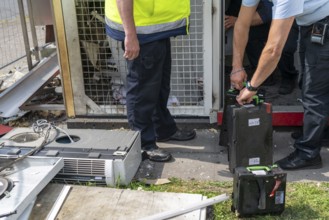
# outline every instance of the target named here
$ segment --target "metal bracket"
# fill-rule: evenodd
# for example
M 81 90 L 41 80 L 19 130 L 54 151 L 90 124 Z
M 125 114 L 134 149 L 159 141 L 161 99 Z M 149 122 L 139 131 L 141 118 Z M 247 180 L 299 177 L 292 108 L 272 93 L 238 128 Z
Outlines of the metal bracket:
M 84 95 L 83 98 L 87 106 L 91 109 L 96 113 L 100 114 L 104 114 L 105 113 L 102 109 L 102 108 L 97 105 L 93 100 L 88 97 L 89 96 Z
M 128 147 L 124 146 L 126 147 L 119 146 L 113 154 L 113 155 L 118 156 L 124 156 L 128 153 L 127 152 Z

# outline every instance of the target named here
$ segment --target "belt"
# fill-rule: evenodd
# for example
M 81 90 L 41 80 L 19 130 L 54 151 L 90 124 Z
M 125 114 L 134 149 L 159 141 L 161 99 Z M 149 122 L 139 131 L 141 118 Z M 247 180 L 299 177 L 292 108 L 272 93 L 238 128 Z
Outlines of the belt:
M 325 34 L 325 38 L 329 39 L 329 16 L 326 16 L 326 17 L 310 25 L 306 26 L 300 26 L 300 29 L 304 31 L 311 31 L 313 27 L 314 24 L 317 23 L 323 23 L 328 25 L 327 28 L 327 30 Z

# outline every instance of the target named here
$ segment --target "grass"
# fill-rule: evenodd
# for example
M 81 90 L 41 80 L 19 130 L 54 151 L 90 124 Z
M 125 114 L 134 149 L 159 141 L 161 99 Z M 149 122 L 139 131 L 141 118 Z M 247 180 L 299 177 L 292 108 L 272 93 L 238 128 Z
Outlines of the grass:
M 302 183 L 287 183 L 286 196 L 285 211 L 279 216 L 271 216 L 267 215 L 255 216 L 247 219 L 263 219 L 267 220 L 274 219 L 294 219 L 298 220 L 309 219 L 329 219 L 329 183 L 319 182 L 306 182 Z M 231 196 L 232 190 L 232 182 L 209 182 L 192 180 L 186 181 L 175 178 L 172 178 L 170 183 L 162 185 L 149 185 L 139 182 L 132 182 L 128 188 L 135 189 L 141 189 L 147 191 L 171 192 L 184 193 L 201 194 L 210 198 L 225 193 Z M 208 210 L 207 219 L 222 220 L 238 219 L 231 210 L 232 199 L 214 205 L 209 214 L 209 207 Z

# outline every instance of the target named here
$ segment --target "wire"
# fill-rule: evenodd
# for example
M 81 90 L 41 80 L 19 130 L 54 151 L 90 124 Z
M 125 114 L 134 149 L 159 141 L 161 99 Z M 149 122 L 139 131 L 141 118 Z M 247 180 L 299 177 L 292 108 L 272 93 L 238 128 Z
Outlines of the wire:
M 58 130 L 66 135 L 69 139 L 71 143 L 74 143 L 74 141 L 71 137 L 65 130 L 58 127 L 44 119 L 39 119 L 41 120 L 37 120 L 32 126 L 34 132 L 39 133 L 43 133 L 45 129 L 50 128 L 48 127 Z
M 54 128 L 64 133 L 65 135 L 66 133 L 66 135 L 69 139 L 71 143 L 74 143 L 75 142 L 68 133 L 64 130 L 58 127 L 54 126 L 53 125 Z
M 0 173 L 4 170 L 10 167 L 19 161 L 23 160 L 24 159 L 29 156 L 30 156 L 39 151 L 45 146 L 48 142 L 49 135 L 52 128 L 60 131 L 67 135 L 68 138 L 70 139 L 71 143 L 74 143 L 74 141 L 66 131 L 56 126 L 44 119 L 40 119 L 38 120 L 32 124 L 32 128 L 35 133 L 42 134 L 44 135 L 44 139 L 42 143 L 37 147 L 33 149 L 26 154 L 20 157 L 9 163 L 3 167 L 0 168 Z
M 32 128 L 35 133 L 39 133 L 39 134 L 44 132 L 45 129 L 50 127 L 53 126 L 49 123 L 48 122 L 48 121 L 44 119 L 40 119 L 38 120 L 34 123 L 32 124 Z
M 48 128 L 47 129 L 46 134 L 45 134 L 43 142 L 37 147 L 30 151 L 26 154 L 20 157 L 19 157 L 13 161 L 4 166 L 5 167 L 0 168 L 0 173 L 4 170 L 10 167 L 19 161 L 20 161 L 40 150 L 46 145 L 49 135 L 51 127 L 50 127 Z

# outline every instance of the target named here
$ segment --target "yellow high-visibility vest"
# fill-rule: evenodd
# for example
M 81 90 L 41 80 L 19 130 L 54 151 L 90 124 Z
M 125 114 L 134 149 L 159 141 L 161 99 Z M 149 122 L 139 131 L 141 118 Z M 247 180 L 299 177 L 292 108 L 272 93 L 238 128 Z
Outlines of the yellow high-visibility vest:
M 133 0 L 133 8 L 134 18 L 137 34 L 151 34 L 169 31 L 184 27 L 186 27 L 186 33 L 188 26 L 188 18 L 190 14 L 190 0 Z M 118 10 L 116 0 L 106 0 L 105 5 L 106 24 L 112 29 L 120 31 L 124 31 L 121 18 Z

